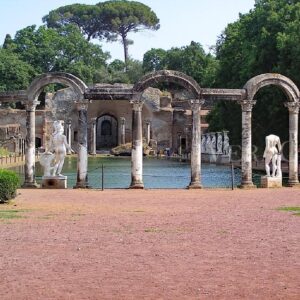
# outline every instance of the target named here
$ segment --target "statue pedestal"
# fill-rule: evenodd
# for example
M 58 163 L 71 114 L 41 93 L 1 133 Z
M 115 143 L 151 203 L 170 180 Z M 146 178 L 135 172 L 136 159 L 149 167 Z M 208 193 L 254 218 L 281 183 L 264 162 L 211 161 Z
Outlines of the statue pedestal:
M 261 177 L 261 187 L 264 188 L 278 188 L 282 187 L 282 177 L 276 177 L 265 176 Z
M 217 154 L 217 163 L 220 164 L 229 164 L 231 161 L 231 159 L 230 155 L 221 154 Z
M 42 179 L 42 188 L 49 189 L 66 189 L 67 187 L 67 176 L 43 176 Z

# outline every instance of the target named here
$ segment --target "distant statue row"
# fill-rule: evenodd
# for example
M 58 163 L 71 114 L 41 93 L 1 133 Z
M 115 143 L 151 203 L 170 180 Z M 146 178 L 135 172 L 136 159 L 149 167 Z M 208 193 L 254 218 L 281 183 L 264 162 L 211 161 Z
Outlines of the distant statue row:
M 230 156 L 231 154 L 231 148 L 229 142 L 228 132 L 226 131 L 222 131 L 224 132 L 217 132 L 202 134 L 201 143 L 201 152 L 205 154 L 211 154 L 215 155 L 216 154 L 226 155 Z

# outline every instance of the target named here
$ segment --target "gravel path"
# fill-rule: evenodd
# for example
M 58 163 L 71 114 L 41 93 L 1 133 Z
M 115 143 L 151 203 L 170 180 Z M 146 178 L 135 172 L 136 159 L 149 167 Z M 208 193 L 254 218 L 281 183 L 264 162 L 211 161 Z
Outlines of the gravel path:
M 107 190 L 102 192 L 93 190 L 20 190 L 17 198 L 11 205 L 1 205 L 0 210 L 18 210 L 11 213 L 22 218 L 0 219 L 0 300 L 38 299 L 203 299 L 300 299 L 300 217 L 291 212 L 277 210 L 284 206 L 300 206 L 300 189 L 283 188 L 271 190 L 264 189 L 231 191 L 227 190 Z

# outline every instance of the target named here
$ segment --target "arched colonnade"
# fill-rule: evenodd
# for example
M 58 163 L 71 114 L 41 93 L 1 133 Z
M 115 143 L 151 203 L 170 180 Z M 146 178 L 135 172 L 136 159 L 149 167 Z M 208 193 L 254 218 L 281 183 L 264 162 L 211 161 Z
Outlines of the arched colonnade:
M 241 105 L 242 113 L 242 178 L 241 187 L 250 188 L 254 187 L 252 180 L 252 133 L 251 129 L 252 109 L 256 102 L 254 98 L 259 89 L 268 85 L 276 85 L 283 89 L 288 98 L 285 105 L 289 111 L 289 186 L 299 185 L 298 174 L 298 133 L 299 91 L 296 85 L 288 78 L 282 75 L 270 73 L 256 76 L 249 80 L 242 89 L 202 89 L 194 79 L 180 72 L 167 70 L 163 70 L 145 75 L 133 87 L 131 100 L 132 108 L 132 132 L 131 181 L 130 188 L 143 188 L 143 156 L 142 133 L 142 110 L 143 106 L 142 95 L 145 89 L 157 83 L 170 82 L 177 84 L 189 91 L 193 98 L 189 100 L 192 112 L 192 123 L 191 180 L 188 188 L 201 188 L 201 121 L 200 116 L 201 108 L 207 97 L 213 96 L 236 101 Z M 22 187 L 36 187 L 35 174 L 35 110 L 38 103 L 38 97 L 45 86 L 52 83 L 60 83 L 73 88 L 76 96 L 74 103 L 78 112 L 78 142 L 77 177 L 76 188 L 88 188 L 88 177 L 87 122 L 87 112 L 89 99 L 85 83 L 73 75 L 59 72 L 44 74 L 36 78 L 31 84 L 27 90 L 26 113 L 26 125 L 27 129 L 25 165 L 25 181 Z

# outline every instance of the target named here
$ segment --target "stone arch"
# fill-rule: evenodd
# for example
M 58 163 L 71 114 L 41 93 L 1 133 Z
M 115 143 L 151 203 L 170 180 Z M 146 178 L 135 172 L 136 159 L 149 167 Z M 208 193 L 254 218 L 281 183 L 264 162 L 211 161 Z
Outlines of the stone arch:
M 26 141 L 25 168 L 25 181 L 22 187 L 37 187 L 35 179 L 35 139 L 36 135 L 35 130 L 35 111 L 37 103 L 37 100 L 43 88 L 47 85 L 53 83 L 59 83 L 69 86 L 74 89 L 76 106 L 78 111 L 78 124 L 79 132 L 78 136 L 77 169 L 77 177 L 76 188 L 88 188 L 87 153 L 87 112 L 88 100 L 85 100 L 85 91 L 87 88 L 86 84 L 81 80 L 75 76 L 71 74 L 60 72 L 54 72 L 52 73 L 46 73 L 39 76 L 33 80 L 27 90 L 26 113 L 26 130 L 27 128 Z
M 281 87 L 287 96 L 289 101 L 292 102 L 299 102 L 299 96 L 300 94 L 298 89 L 294 82 L 290 79 L 280 74 L 274 73 L 265 73 L 267 74 L 262 74 L 254 77 L 249 80 L 244 86 L 244 90 L 245 88 L 247 92 L 247 100 L 253 100 L 255 95 L 258 91 L 259 89 L 268 85 L 275 85 Z
M 85 91 L 87 88 L 87 86 L 82 80 L 71 74 L 62 72 L 54 72 L 52 73 L 46 73 L 39 76 L 35 78 L 28 88 L 27 91 L 28 100 L 33 101 L 37 100 L 38 97 L 44 87 L 49 84 L 55 83 L 59 83 L 72 87 L 76 95 L 77 99 L 74 99 L 78 101 L 84 99 L 84 95 Z
M 134 189 L 144 188 L 143 179 L 143 159 L 142 126 L 142 113 L 143 101 L 141 101 L 142 95 L 145 89 L 152 86 L 154 84 L 164 82 L 168 83 L 169 82 L 177 84 L 184 88 L 192 94 L 192 98 L 190 99 L 193 123 L 193 133 L 191 159 L 191 181 L 188 188 L 201 188 L 201 151 L 200 147 L 201 139 L 201 121 L 200 117 L 201 107 L 205 100 L 201 99 L 202 93 L 201 88 L 194 79 L 183 73 L 170 70 L 161 70 L 146 75 L 134 85 L 132 99 L 133 108 L 132 125 L 132 141 L 131 164 L 131 183 L 130 188 L 136 188 Z
M 252 124 L 251 126 L 252 118 L 252 108 L 255 103 L 254 97 L 260 88 L 270 85 L 275 85 L 283 89 L 289 100 L 285 104 L 289 111 L 289 178 L 288 185 L 293 186 L 299 184 L 298 175 L 298 123 L 299 101 L 299 90 L 293 81 L 283 75 L 272 73 L 266 73 L 253 77 L 245 84 L 244 88 L 247 92 L 247 98 L 240 101 L 242 108 L 242 187 L 253 187 L 252 176 Z
M 156 83 L 166 82 L 170 82 L 175 83 L 185 88 L 189 91 L 193 93 L 194 97 L 197 99 L 201 99 L 201 89 L 198 83 L 191 77 L 181 72 L 170 70 L 161 70 L 154 72 L 150 73 L 144 76 L 134 85 L 133 90 L 134 93 L 141 93 L 147 88 Z

